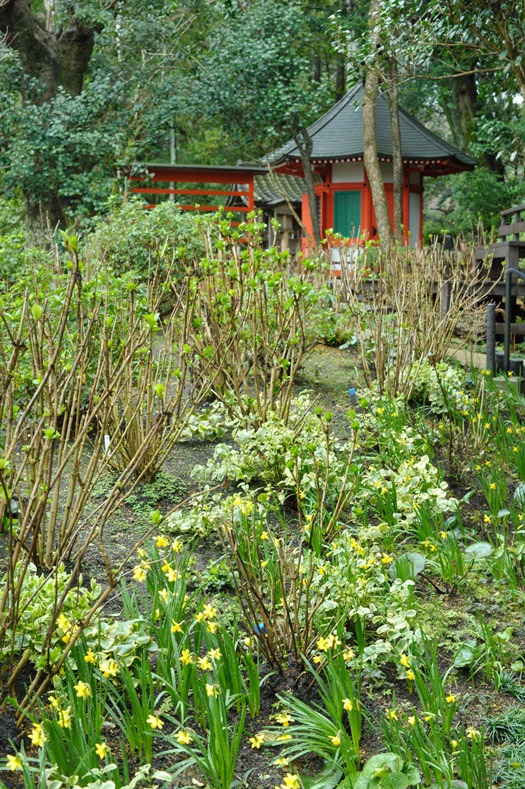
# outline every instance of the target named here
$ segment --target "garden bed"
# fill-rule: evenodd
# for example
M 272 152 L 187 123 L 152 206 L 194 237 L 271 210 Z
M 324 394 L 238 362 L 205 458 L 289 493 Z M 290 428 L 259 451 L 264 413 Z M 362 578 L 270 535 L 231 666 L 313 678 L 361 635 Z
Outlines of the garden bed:
M 124 787 L 133 785 L 319 789 L 415 786 L 452 789 L 523 786 L 524 559 L 525 404 L 515 390 L 498 388 L 486 372 L 452 367 L 430 352 L 430 337 L 408 332 L 413 310 L 403 322 L 383 293 L 377 309 L 332 309 L 331 294 L 314 288 L 307 272 L 291 277 L 270 252 L 267 258 L 231 245 L 227 284 L 219 253 L 217 267 L 194 275 L 163 323 L 147 299 L 124 298 L 111 321 L 106 316 L 127 285 L 117 283 L 99 314 L 82 294 L 73 312 L 85 311 L 83 341 L 70 326 L 63 334 L 78 350 L 56 343 L 58 363 L 38 365 L 27 351 L 11 398 L 4 399 L 6 459 L 0 471 L 4 500 L 2 546 L 6 580 L 2 626 L 4 711 L 3 776 L 6 786 Z M 69 326 L 68 305 L 55 315 L 26 302 L 29 343 L 34 350 L 48 326 Z M 91 354 L 75 378 L 73 361 L 88 346 Z M 319 344 L 322 337 L 343 345 L 344 349 Z M 99 319 L 100 337 L 87 331 Z M 246 265 L 255 269 L 242 286 Z
M 445 687 L 454 707 L 453 730 L 444 745 L 454 750 L 450 743 L 458 730 L 492 731 L 490 721 L 520 713 L 520 701 L 508 689 L 521 686 L 521 671 L 517 666 L 524 651 L 522 579 L 518 568 L 515 588 L 501 570 L 497 578 L 486 560 L 473 560 L 468 573 L 440 577 L 439 566 L 417 573 L 410 605 L 415 607 L 415 620 L 428 640 L 426 649 L 434 649 L 439 675 L 449 674 Z M 266 744 L 278 740 L 276 717 L 287 715 L 283 694 L 290 693 L 298 700 L 324 708 L 313 675 L 291 657 L 282 660 L 282 675 L 267 662 L 242 617 L 225 552 L 212 528 L 198 539 L 191 534 L 178 535 L 192 550 L 187 580 L 189 593 L 203 592 L 203 603 L 220 610 L 225 627 L 238 620 L 238 644 L 250 637 L 259 656 L 259 672 L 263 680 L 257 716 L 244 722 L 244 734 L 240 737 L 235 775 L 250 787 L 271 787 L 284 779 L 275 762 L 280 749 Z M 415 682 L 406 678 L 410 670 L 398 661 L 411 651 L 406 646 L 397 650 L 398 660 L 389 652 L 377 656 L 360 676 L 360 703 L 366 712 L 359 748 L 359 760 L 363 764 L 376 753 L 388 750 L 380 725 L 400 728 L 405 737 L 413 715 L 422 709 Z M 132 497 L 118 509 L 108 526 L 107 550 L 115 561 L 126 546 L 135 544 L 149 524 L 149 513 L 154 507 L 165 513 L 176 501 L 197 491 L 199 486 L 190 474 L 196 462 L 204 465 L 212 456 L 216 443 L 190 439 L 176 446 L 156 484 L 139 486 Z M 458 543 L 495 541 L 498 535 L 492 530 L 498 516 L 483 493 L 495 464 L 485 459 L 481 481 L 479 464 L 465 457 L 456 458 L 451 470 L 444 434 L 455 426 L 449 422 L 450 414 L 423 413 L 416 405 L 405 408 L 404 426 L 424 421 L 431 437 L 435 465 L 451 493 L 458 501 L 471 491 L 469 499 L 459 506 L 463 530 Z M 348 418 L 348 383 L 356 383 L 355 361 L 349 352 L 320 346 L 298 377 L 297 388 L 317 393 L 319 405 L 333 413 L 334 432 L 347 441 L 352 432 Z M 370 420 L 364 442 L 369 446 L 358 461 L 364 467 L 375 467 L 374 455 L 384 463 L 389 449 L 383 438 L 399 417 L 390 403 L 377 400 L 357 409 L 359 418 Z M 410 549 L 430 563 L 440 554 L 445 540 L 436 535 L 429 552 L 401 528 L 394 539 L 380 536 L 377 544 L 389 559 L 385 569 Z M 115 722 L 108 724 L 105 741 L 122 765 L 121 750 L 127 751 L 131 774 L 139 768 L 141 759 L 126 743 L 126 737 Z M 157 592 L 151 587 L 145 597 L 140 582 L 128 582 L 128 593 L 135 587 L 144 628 L 151 636 L 158 629 L 152 614 Z M 311 752 L 289 762 L 286 774 L 306 775 L 322 774 L 328 763 Z M 160 737 L 152 743 L 152 768 L 170 772 L 178 763 L 186 747 L 183 742 L 179 756 L 161 756 L 165 742 Z M 103 578 L 103 563 L 95 544 L 81 565 L 84 578 Z M 511 550 L 519 546 L 518 509 L 503 515 Z M 288 519 L 287 534 L 292 542 L 298 539 L 298 507 L 289 501 L 283 511 Z M 470 644 L 475 631 L 480 649 L 461 665 L 452 667 L 463 644 Z M 512 499 L 517 480 L 515 468 L 505 460 L 506 506 Z M 118 594 L 101 614 L 105 617 L 127 618 Z M 355 535 L 360 531 L 359 517 L 347 503 L 342 518 Z M 38 751 L 27 736 L 35 728 L 26 722 L 21 731 L 29 760 Z M 369 529 L 382 522 L 372 498 L 366 503 Z M 499 450 L 488 434 L 478 459 L 492 457 Z M 254 479 L 248 488 L 237 494 L 247 502 L 260 491 L 260 480 Z M 200 785 L 202 773 L 193 766 L 180 784 Z M 494 415 L 509 424 L 506 401 L 500 395 Z M 135 663 L 145 660 L 154 670 L 157 659 L 155 651 L 141 654 L 139 649 Z M 175 734 L 178 729 L 167 715 L 162 732 L 163 737 Z M 322 656 L 323 660 L 339 650 L 320 651 L 313 640 L 310 657 Z M 480 640 L 478 617 L 487 623 L 489 644 Z M 371 644 L 380 640 L 377 623 L 369 622 Z M 455 539 L 443 515 L 437 518 L 448 539 Z M 94 502 L 106 493 L 104 479 L 93 491 Z M 283 534 L 283 523 L 273 517 L 273 534 Z M 21 785 L 15 771 L 5 782 L 8 786 Z M 249 740 L 262 735 L 265 740 L 254 749 Z M 383 626 L 396 612 L 384 612 Z M 238 490 L 233 482 L 222 497 Z M 196 732 L 204 736 L 206 730 L 193 723 Z M 357 652 L 355 635 L 348 641 Z M 292 713 L 284 734 L 294 723 Z M 240 721 L 234 709 L 230 721 Z M 391 409 L 391 419 L 383 418 L 386 410 Z M 177 534 L 166 532 L 170 540 L 177 539 Z M 477 384 L 473 377 L 470 381 L 473 393 Z M 522 424 L 513 422 L 513 434 Z M 14 720 L 6 710 L 4 721 Z M 421 449 L 414 447 L 415 454 L 419 460 Z M 153 703 L 152 714 L 160 712 Z M 13 729 L 10 735 L 19 744 Z M 349 665 L 356 667 L 355 657 Z

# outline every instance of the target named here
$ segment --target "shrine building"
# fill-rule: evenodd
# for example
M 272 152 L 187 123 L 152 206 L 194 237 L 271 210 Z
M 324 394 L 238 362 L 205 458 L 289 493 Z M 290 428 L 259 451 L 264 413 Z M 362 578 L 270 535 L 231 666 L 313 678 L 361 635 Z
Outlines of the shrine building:
M 377 229 L 370 187 L 363 161 L 363 86 L 358 84 L 328 111 L 307 129 L 313 143 L 310 159 L 313 169 L 321 177 L 315 188 L 322 237 L 328 227 L 345 237 L 356 240 L 377 239 Z M 425 177 L 432 177 L 474 169 L 477 161 L 442 139 L 400 108 L 399 113 L 403 167 L 402 207 L 405 244 L 422 245 L 423 186 Z M 376 132 L 378 154 L 391 220 L 393 224 L 393 174 L 390 112 L 386 98 L 380 94 L 376 103 Z M 292 140 L 272 154 L 274 169 L 279 173 L 304 177 L 303 167 L 296 143 Z M 311 234 L 311 224 L 307 194 L 302 195 L 302 221 Z
M 270 155 L 271 173 L 263 163 L 234 165 L 150 164 L 138 165 L 128 171 L 126 192 L 147 195 L 153 200 L 170 198 L 178 201 L 182 210 L 216 211 L 220 203 L 239 215 L 257 208 L 262 208 L 266 220 L 277 218 L 283 230 L 278 240 L 269 227 L 268 244 L 277 243 L 293 252 L 300 248 L 302 229 L 292 214 L 297 214 L 311 237 L 311 222 L 301 157 L 295 142 L 291 140 Z M 357 85 L 307 129 L 313 144 L 310 158 L 314 174 L 314 185 L 322 239 L 330 229 L 355 243 L 378 239 L 370 186 L 363 161 L 363 85 Z M 472 170 L 477 161 L 441 138 L 400 108 L 399 117 L 403 166 L 402 207 L 405 244 L 422 245 L 423 186 L 425 178 Z M 377 148 L 391 219 L 393 223 L 393 173 L 390 113 L 386 98 L 379 94 L 376 104 Z M 308 241 L 303 237 L 302 248 L 306 251 Z

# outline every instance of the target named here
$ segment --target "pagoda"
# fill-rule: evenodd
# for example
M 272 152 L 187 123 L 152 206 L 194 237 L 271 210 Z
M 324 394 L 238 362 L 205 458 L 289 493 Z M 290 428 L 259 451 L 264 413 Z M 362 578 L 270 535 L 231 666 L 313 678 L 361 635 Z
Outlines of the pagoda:
M 359 242 L 377 239 L 377 229 L 371 191 L 363 161 L 363 88 L 360 83 L 351 90 L 327 112 L 307 129 L 313 143 L 310 159 L 314 171 L 318 175 L 315 191 L 322 238 L 330 228 L 336 233 Z M 477 161 L 441 138 L 403 110 L 399 109 L 403 171 L 402 202 L 404 237 L 406 244 L 422 245 L 423 182 L 425 177 L 432 177 L 474 169 Z M 393 175 L 391 127 L 389 106 L 384 95 L 379 93 L 376 104 L 376 131 L 378 155 L 392 224 L 393 222 Z M 277 173 L 305 178 L 298 147 L 292 139 L 270 156 Z M 308 196 L 302 195 L 302 220 L 308 232 L 312 234 Z

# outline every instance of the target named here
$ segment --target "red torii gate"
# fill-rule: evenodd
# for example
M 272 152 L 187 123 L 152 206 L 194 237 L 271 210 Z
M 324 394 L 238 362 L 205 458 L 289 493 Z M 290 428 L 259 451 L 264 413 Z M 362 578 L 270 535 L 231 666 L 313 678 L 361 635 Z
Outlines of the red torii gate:
M 266 168 L 259 166 L 249 166 L 170 164 L 145 163 L 129 169 L 126 173 L 126 193 L 149 195 L 169 195 L 247 197 L 247 205 L 237 205 L 228 209 L 234 212 L 251 212 L 254 208 L 254 174 L 266 174 Z M 177 188 L 176 183 L 207 184 L 245 185 L 244 192 L 238 189 L 194 188 Z M 199 205 L 196 201 L 191 204 L 177 204 L 181 210 L 216 211 L 223 206 L 215 205 Z M 132 183 L 144 181 L 169 184 L 165 186 L 132 186 Z M 140 169 L 140 174 L 133 174 L 133 169 Z M 156 205 L 151 203 L 146 206 L 152 209 Z

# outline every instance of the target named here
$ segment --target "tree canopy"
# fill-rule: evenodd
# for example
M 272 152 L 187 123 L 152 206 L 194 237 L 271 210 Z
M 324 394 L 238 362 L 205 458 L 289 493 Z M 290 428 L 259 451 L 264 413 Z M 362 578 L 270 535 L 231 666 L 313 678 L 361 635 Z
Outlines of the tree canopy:
M 401 104 L 436 131 L 478 158 L 482 167 L 494 174 L 490 212 L 495 213 L 510 194 L 519 195 L 524 165 L 525 10 L 509 0 L 380 0 L 373 29 L 367 25 L 369 2 L 361 0 L 263 0 L 123 0 L 35 0 L 7 0 L 0 4 L 0 30 L 5 37 L 0 57 L 0 188 L 6 196 L 23 196 L 28 222 L 34 229 L 46 213 L 52 225 L 70 223 L 102 211 L 113 189 L 118 166 L 135 161 L 182 161 L 231 164 L 239 159 L 260 159 L 291 137 L 297 137 L 307 153 L 306 127 L 351 85 L 374 71 L 379 91 L 395 84 Z M 453 206 L 465 205 L 470 175 L 464 176 L 440 208 L 453 219 Z

